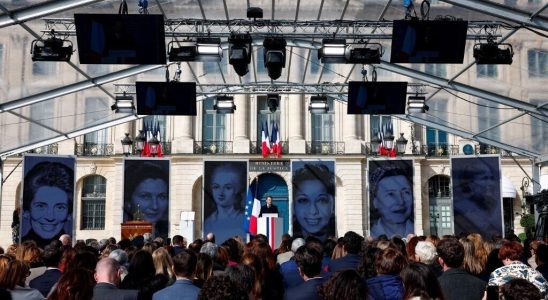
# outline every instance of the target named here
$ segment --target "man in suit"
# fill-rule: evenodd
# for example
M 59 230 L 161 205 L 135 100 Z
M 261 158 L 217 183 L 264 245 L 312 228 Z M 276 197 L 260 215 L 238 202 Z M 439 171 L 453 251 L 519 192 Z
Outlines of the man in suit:
M 200 289 L 193 284 L 192 279 L 192 275 L 195 269 L 197 260 L 196 255 L 191 251 L 184 248 L 181 252 L 173 257 L 173 267 L 172 267 L 177 279 L 174 284 L 163 289 L 153 294 L 153 300 L 169 300 L 173 299 L 192 300 L 197 299 Z
M 333 260 L 329 263 L 328 270 L 330 274 L 340 271 L 348 269 L 357 270 L 358 267 L 361 261 L 361 257 L 359 253 L 361 249 L 364 238 L 358 234 L 352 231 L 348 231 L 343 238 L 343 248 L 346 253 L 346 255 L 340 258 Z
M 461 268 L 464 258 L 464 247 L 458 240 L 449 238 L 447 239 L 441 240 L 436 248 L 438 255 L 438 261 L 443 269 L 443 274 L 438 279 L 442 290 L 447 300 L 453 300 L 468 299 L 472 300 L 477 299 L 482 299 L 487 283 L 480 279 L 472 275 L 465 270 Z
M 266 199 L 266 205 L 262 206 L 260 212 L 259 217 L 262 217 L 263 213 L 265 214 L 269 214 L 273 213 L 278 214 L 278 207 L 272 204 L 272 198 L 271 196 L 267 196 Z
M 172 240 L 174 255 L 176 255 L 183 251 L 186 247 L 184 243 L 184 239 L 183 236 L 179 235 L 175 235 Z
M 134 300 L 138 299 L 138 290 L 123 290 L 118 288 L 120 281 L 121 270 L 118 262 L 112 258 L 103 258 L 97 263 L 96 268 L 95 279 L 97 283 L 94 289 L 92 300 Z
M 46 298 L 51 289 L 57 282 L 60 278 L 62 274 L 58 267 L 61 259 L 62 253 L 60 249 L 53 246 L 49 245 L 46 246 L 42 255 L 42 259 L 46 267 L 45 272 L 41 275 L 33 279 L 29 283 L 29 287 L 36 289 L 41 292 Z
M 305 282 L 287 290 L 284 297 L 285 300 L 311 300 L 320 299 L 317 289 L 325 280 L 320 276 L 322 263 L 322 253 L 318 251 L 315 247 L 301 246 L 295 255 L 297 262 L 299 273 Z

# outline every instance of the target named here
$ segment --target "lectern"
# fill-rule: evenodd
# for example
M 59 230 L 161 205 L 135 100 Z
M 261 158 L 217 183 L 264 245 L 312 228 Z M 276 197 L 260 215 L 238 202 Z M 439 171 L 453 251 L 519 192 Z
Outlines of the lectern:
M 132 239 L 136 236 L 138 235 L 142 235 L 145 233 L 153 233 L 154 229 L 152 223 L 145 221 L 128 221 L 126 222 L 121 224 L 121 239 Z
M 281 242 L 283 233 L 283 226 L 284 222 L 283 218 L 278 218 L 278 214 L 263 214 L 262 217 L 258 218 L 257 227 L 257 233 L 266 235 L 268 239 L 268 242 L 272 249 L 276 249 Z

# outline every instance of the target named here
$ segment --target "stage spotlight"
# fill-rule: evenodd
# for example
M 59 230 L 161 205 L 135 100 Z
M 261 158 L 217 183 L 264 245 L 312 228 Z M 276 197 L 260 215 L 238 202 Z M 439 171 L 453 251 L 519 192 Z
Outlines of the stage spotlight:
M 363 47 L 357 46 L 362 44 L 351 44 L 346 47 L 345 52 L 346 63 L 359 64 L 379 64 L 381 59 L 382 51 L 382 45 L 377 43 L 371 43 L 367 44 L 363 44 Z M 375 45 L 379 48 L 371 48 L 365 47 L 368 45 Z
M 323 95 L 317 95 L 315 96 L 311 96 L 310 101 L 309 108 L 309 112 L 312 114 L 324 114 L 328 112 L 329 110 L 329 106 L 327 102 L 327 96 Z
M 168 53 L 169 61 L 173 62 L 176 61 L 192 61 L 196 60 L 197 52 L 195 45 L 188 45 L 188 42 L 175 42 L 173 41 L 168 43 Z M 176 44 L 177 46 L 173 45 Z
M 408 113 L 424 113 L 429 110 L 429 108 L 425 103 L 425 97 L 423 96 L 419 96 L 418 94 L 414 96 L 410 96 L 408 99 L 408 103 L 407 107 L 408 109 Z
M 487 43 L 476 44 L 474 45 L 473 54 L 477 64 L 512 64 L 513 58 L 513 49 L 511 45 L 507 43 L 498 44 L 492 41 L 488 41 Z
M 71 41 L 67 40 L 63 40 L 55 37 L 54 30 L 52 30 L 48 39 L 42 40 L 35 40 L 31 43 L 31 47 L 32 61 L 69 61 L 73 52 L 73 45 Z
M 278 107 L 279 107 L 280 96 L 277 94 L 267 94 L 267 104 L 271 113 L 272 113 L 276 112 Z
M 346 39 L 322 39 L 322 47 L 318 51 L 318 59 L 320 59 L 322 63 L 346 63 L 345 51 L 346 49 Z
M 214 105 L 214 109 L 215 109 L 217 113 L 228 114 L 233 114 L 236 109 L 233 98 L 232 96 L 220 95 L 216 97 L 216 102 Z
M 135 107 L 133 101 L 133 96 L 127 95 L 124 91 L 123 95 L 116 96 L 115 100 L 115 104 L 111 106 L 111 109 L 117 113 L 134 113 L 135 109 Z
M 229 45 L 229 62 L 233 67 L 235 71 L 239 76 L 243 76 L 247 74 L 249 70 L 248 65 L 251 60 L 251 52 L 252 50 L 251 45 L 252 39 L 249 33 L 238 33 L 232 32 L 230 38 L 228 39 Z
M 220 44 L 220 38 L 198 38 L 196 42 L 181 41 L 173 41 L 168 44 L 169 53 L 168 54 L 170 61 L 199 61 L 203 62 L 216 61 L 221 61 L 222 57 L 222 50 Z
M 278 79 L 281 75 L 282 70 L 285 66 L 286 58 L 286 40 L 282 38 L 266 38 L 263 43 L 264 51 L 264 65 L 267 69 L 269 77 L 274 80 Z

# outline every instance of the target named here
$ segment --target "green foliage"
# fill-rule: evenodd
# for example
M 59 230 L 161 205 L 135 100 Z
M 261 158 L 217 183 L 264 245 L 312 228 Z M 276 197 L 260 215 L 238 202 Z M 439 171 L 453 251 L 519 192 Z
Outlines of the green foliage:
M 533 214 L 525 214 L 521 217 L 520 221 L 520 225 L 525 228 L 531 228 L 535 227 L 535 219 Z
M 525 232 L 518 234 L 518 238 L 522 241 L 524 241 L 528 238 L 527 237 Z

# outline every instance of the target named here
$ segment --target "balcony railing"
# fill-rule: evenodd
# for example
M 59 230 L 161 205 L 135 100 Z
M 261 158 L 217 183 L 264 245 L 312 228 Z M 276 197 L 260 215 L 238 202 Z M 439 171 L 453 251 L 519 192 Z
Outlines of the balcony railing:
M 309 154 L 322 154 L 326 155 L 333 154 L 345 154 L 345 142 L 323 141 L 310 141 L 312 142 L 307 142 L 306 147 L 306 152 Z
M 262 154 L 262 143 L 260 142 L 255 141 L 251 141 L 250 153 L 255 154 Z M 282 154 L 288 154 L 289 152 L 289 142 L 287 141 L 281 141 L 280 144 L 282 148 Z
M 21 156 L 27 153 L 40 154 L 58 154 L 58 145 L 59 144 L 55 143 L 53 144 L 52 144 L 40 147 L 27 151 L 23 153 L 19 153 L 19 156 Z
M 194 141 L 194 154 L 229 154 L 233 153 L 233 141 Z
M 110 156 L 114 154 L 114 145 L 110 143 L 75 143 L 75 155 L 80 156 Z

